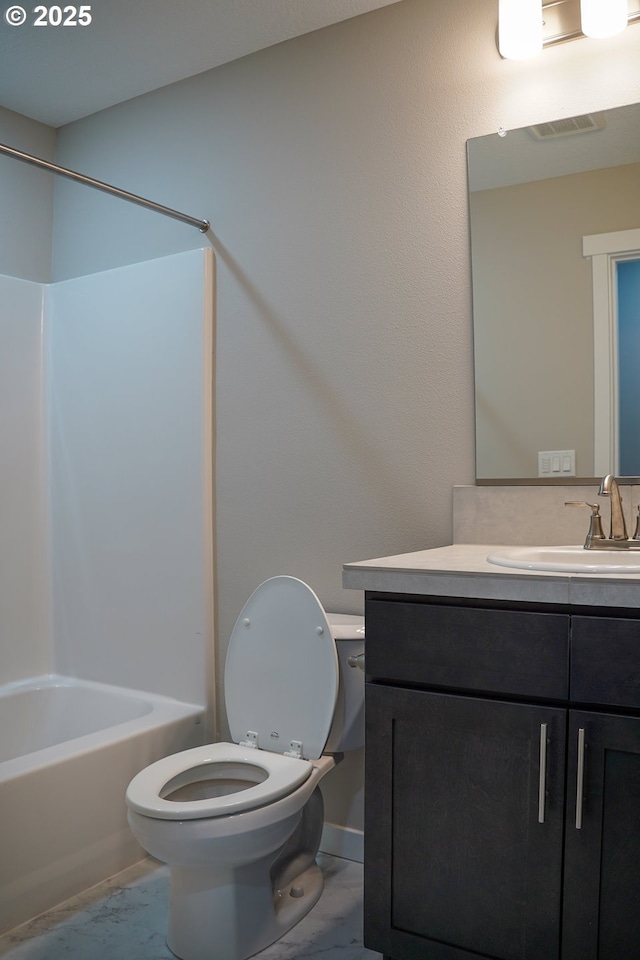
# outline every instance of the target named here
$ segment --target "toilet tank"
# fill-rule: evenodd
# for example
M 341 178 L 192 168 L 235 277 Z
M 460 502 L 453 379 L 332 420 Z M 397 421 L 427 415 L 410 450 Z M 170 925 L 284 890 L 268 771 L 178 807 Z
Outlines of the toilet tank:
M 360 616 L 330 613 L 325 613 L 337 647 L 340 678 L 336 708 L 332 725 L 324 752 L 329 753 L 347 752 L 364 746 L 364 687 L 365 677 L 364 670 L 357 666 L 349 666 L 348 659 L 364 654 L 364 618 Z

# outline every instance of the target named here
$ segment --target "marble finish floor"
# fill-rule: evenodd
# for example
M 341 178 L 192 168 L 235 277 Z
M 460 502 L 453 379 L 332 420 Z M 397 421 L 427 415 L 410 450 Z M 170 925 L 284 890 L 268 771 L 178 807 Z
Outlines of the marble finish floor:
M 168 867 L 146 860 L 0 937 L 0 956 L 9 960 L 176 960 L 164 940 L 168 898 Z M 325 889 L 319 902 L 304 919 L 279 941 L 257 955 L 258 960 L 297 960 L 320 957 L 324 960 L 379 960 L 380 955 L 362 947 L 362 864 L 322 854 L 320 859 L 325 875 Z

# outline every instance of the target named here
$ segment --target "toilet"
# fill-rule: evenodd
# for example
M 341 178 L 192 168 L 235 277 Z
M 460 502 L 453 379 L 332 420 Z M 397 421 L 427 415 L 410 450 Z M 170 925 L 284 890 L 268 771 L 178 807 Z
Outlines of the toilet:
M 224 688 L 231 743 L 216 743 L 190 749 L 155 762 L 135 776 L 125 793 L 130 827 L 145 851 L 170 866 L 170 896 L 167 944 L 180 960 L 244 960 L 276 941 L 309 912 L 322 894 L 323 875 L 316 861 L 323 825 L 323 799 L 318 785 L 346 751 L 364 745 L 364 679 L 363 666 L 364 619 L 356 616 L 327 614 L 310 586 L 295 578 L 280 575 L 261 584 L 245 604 L 232 631 L 225 664 Z

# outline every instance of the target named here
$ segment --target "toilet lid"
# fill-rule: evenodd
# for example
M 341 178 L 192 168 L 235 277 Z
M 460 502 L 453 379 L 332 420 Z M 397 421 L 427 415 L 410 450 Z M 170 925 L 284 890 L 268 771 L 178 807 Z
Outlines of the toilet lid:
M 232 739 L 238 744 L 256 739 L 259 748 L 279 753 L 296 752 L 294 741 L 302 745 L 299 755 L 307 759 L 317 759 L 322 753 L 331 728 L 338 691 L 338 662 L 335 644 L 325 612 L 317 597 L 308 585 L 293 577 L 279 576 L 263 582 L 253 593 L 242 610 L 231 635 L 226 659 L 224 684 L 227 716 Z

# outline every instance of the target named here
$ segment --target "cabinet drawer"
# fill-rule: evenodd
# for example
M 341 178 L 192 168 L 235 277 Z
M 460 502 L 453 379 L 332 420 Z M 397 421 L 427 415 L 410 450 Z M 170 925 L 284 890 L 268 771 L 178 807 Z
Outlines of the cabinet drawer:
M 571 699 L 578 702 L 640 708 L 640 620 L 633 619 L 601 618 L 574 616 L 572 620 L 572 650 L 570 680 Z
M 372 677 L 424 685 L 540 698 L 568 699 L 568 664 L 569 617 L 564 615 L 488 609 L 479 607 L 393 601 L 368 597 L 366 603 L 366 670 Z

